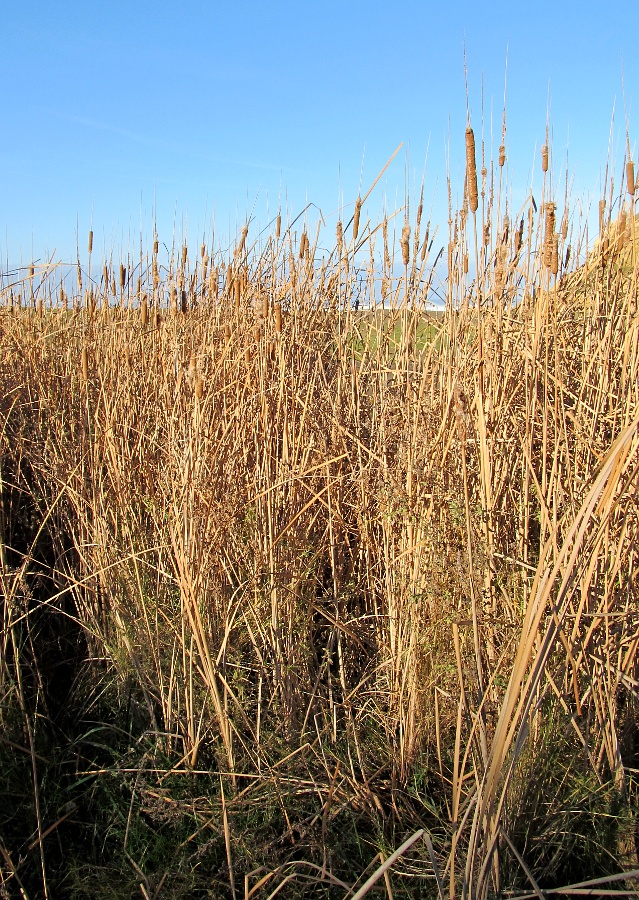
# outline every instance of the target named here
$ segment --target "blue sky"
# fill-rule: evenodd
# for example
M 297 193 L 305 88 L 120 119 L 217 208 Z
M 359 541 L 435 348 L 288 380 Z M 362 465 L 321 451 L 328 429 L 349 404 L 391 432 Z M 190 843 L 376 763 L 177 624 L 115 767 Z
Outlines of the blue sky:
M 464 41 L 466 48 L 472 121 L 477 135 L 482 130 L 482 92 L 486 140 L 499 146 L 507 59 L 507 146 L 513 205 L 525 197 L 544 137 L 548 109 L 558 183 L 568 154 L 574 195 L 596 204 L 608 151 L 614 107 L 613 156 L 623 154 L 627 111 L 634 157 L 639 120 L 632 110 L 639 100 L 639 13 L 628 4 L 612 0 L 591 13 L 575 2 L 503 3 L 331 2 L 305 3 L 127 2 L 90 3 L 4 0 L 0 13 L 0 77 L 4 128 L 0 151 L 0 249 L 5 267 L 55 254 L 59 261 L 74 258 L 77 228 L 82 252 L 91 221 L 98 251 L 132 251 L 157 219 L 161 240 L 170 241 L 174 229 L 197 245 L 213 219 L 222 244 L 251 211 L 263 226 L 279 204 L 295 216 L 310 200 L 320 207 L 332 231 L 338 202 L 353 203 L 361 183 L 365 190 L 402 140 L 402 149 L 369 200 L 366 212 L 376 220 L 385 204 L 391 210 L 403 204 L 405 184 L 419 187 L 425 167 L 425 206 L 445 230 L 447 151 L 455 190 L 462 191 L 465 116 Z

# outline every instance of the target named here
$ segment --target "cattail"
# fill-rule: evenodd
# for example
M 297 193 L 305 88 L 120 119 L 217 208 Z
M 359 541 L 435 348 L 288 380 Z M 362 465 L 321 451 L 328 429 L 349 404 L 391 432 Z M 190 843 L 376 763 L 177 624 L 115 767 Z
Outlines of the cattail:
M 469 265 L 469 261 L 468 254 L 465 252 L 463 255 L 463 270 L 464 274 L 468 274 Z
M 308 237 L 305 229 L 302 233 L 300 240 L 299 254 L 299 258 L 302 259 L 307 255 Z
M 562 240 L 566 241 L 568 234 L 568 229 L 569 225 L 568 216 L 568 212 L 567 207 L 564 211 L 562 218 L 561 231 Z
M 153 255 L 157 255 L 159 251 L 159 241 L 157 235 L 154 239 L 153 248 Z
M 82 378 L 83 382 L 87 382 L 88 378 L 88 356 L 87 352 L 86 347 L 83 347 L 81 354 L 81 368 Z
M 336 228 L 336 237 L 338 252 L 341 258 L 342 251 L 343 241 L 343 226 L 341 220 L 338 220 Z
M 281 234 L 281 225 L 282 221 L 281 214 L 278 214 L 277 218 L 276 219 L 276 228 L 275 237 L 276 241 L 279 241 Z
M 152 325 L 154 330 L 158 330 L 162 324 L 162 317 L 158 309 L 154 307 L 152 318 Z
M 124 289 L 126 282 L 126 267 L 122 264 L 120 264 L 119 271 L 119 277 L 120 289 Z
M 269 311 L 269 298 L 267 293 L 264 293 L 262 301 L 262 315 L 264 320 L 268 319 Z
M 237 247 L 236 252 L 238 256 L 243 253 L 248 232 L 248 224 L 243 227 L 240 237 L 240 240 Z
M 522 248 L 523 241 L 524 220 L 522 216 L 519 227 L 515 234 L 514 249 L 515 255 L 517 256 Z
M 409 242 L 411 230 L 407 221 L 403 226 L 400 244 L 402 251 L 402 259 L 405 266 L 409 265 L 410 251 Z
M 143 294 L 140 303 L 140 323 L 143 328 L 147 326 L 148 310 L 147 298 L 146 294 Z
M 42 319 L 43 315 L 43 302 L 41 297 L 38 297 L 37 301 L 36 308 L 37 315 L 39 319 Z
M 546 268 L 551 268 L 553 259 L 555 232 L 555 214 L 556 206 L 552 201 L 545 204 L 545 237 L 543 261 Z
M 188 310 L 188 305 L 187 292 L 183 289 L 181 292 L 181 313 L 186 314 Z
M 91 229 L 88 234 L 88 253 L 90 254 L 92 253 L 93 245 L 93 232 Z
M 600 235 L 603 235 L 605 224 L 605 216 L 606 202 L 604 198 L 599 201 L 599 227 Z
M 542 166 L 542 170 L 545 174 L 548 170 L 549 154 L 549 149 L 547 143 L 541 147 Z
M 262 334 L 262 328 L 260 324 L 256 324 L 253 330 L 253 334 L 255 342 L 259 344 L 261 342 Z
M 275 329 L 278 334 L 281 334 L 282 330 L 282 312 L 281 303 L 276 303 L 274 308 L 275 310 Z
M 627 191 L 629 195 L 634 196 L 636 189 L 635 174 L 634 161 L 630 159 L 627 163 L 626 168 L 627 187 Z
M 172 285 L 170 292 L 170 309 L 173 314 L 177 313 L 177 289 L 175 285 Z
M 499 160 L 498 158 L 499 167 L 503 167 L 505 163 L 506 159 L 505 145 L 503 143 L 499 148 Z
M 423 204 L 420 200 L 420 202 L 417 209 L 416 222 L 416 228 L 419 229 L 421 223 L 421 219 L 423 214 Z
M 360 197 L 358 197 L 355 203 L 355 207 L 353 221 L 353 240 L 357 239 L 359 229 L 360 215 L 361 210 L 362 202 Z
M 195 395 L 198 400 L 202 399 L 204 387 L 204 382 L 203 378 L 200 374 L 196 374 L 194 389 L 195 391 Z
M 185 266 L 187 261 L 188 253 L 188 248 L 186 242 L 183 246 L 182 251 L 181 264 L 184 269 Z
M 469 205 L 471 212 L 476 213 L 478 206 L 477 172 L 476 167 L 474 131 L 468 126 L 465 133 L 466 153 L 466 177 Z
M 484 226 L 483 235 L 483 246 L 488 247 L 490 243 L 490 224 L 486 223 Z

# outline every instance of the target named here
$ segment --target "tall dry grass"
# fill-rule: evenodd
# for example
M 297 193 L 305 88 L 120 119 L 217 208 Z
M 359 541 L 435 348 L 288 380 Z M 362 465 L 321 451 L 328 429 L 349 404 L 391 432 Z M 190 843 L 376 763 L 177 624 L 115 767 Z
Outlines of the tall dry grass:
M 229 896 L 263 897 L 279 895 L 363 896 L 376 884 L 386 890 L 484 898 L 527 883 L 533 897 L 584 865 L 603 877 L 637 864 L 629 825 L 637 760 L 636 702 L 639 623 L 636 570 L 639 385 L 638 252 L 631 159 L 623 195 L 603 198 L 600 239 L 583 264 L 583 237 L 555 183 L 544 145 L 542 193 L 515 213 L 508 206 L 502 145 L 498 165 L 477 171 L 474 134 L 466 131 L 468 193 L 451 218 L 448 248 L 438 255 L 422 206 L 370 223 L 366 195 L 337 227 L 334 250 L 322 254 L 310 221 L 288 228 L 278 215 L 273 235 L 254 239 L 247 224 L 229 254 L 204 244 L 197 255 L 185 246 L 160 259 L 158 239 L 147 257 L 105 264 L 101 277 L 91 278 L 79 262 L 73 288 L 52 268 L 5 286 L 0 321 L 2 355 L 3 603 L 1 694 L 21 709 L 32 767 L 41 880 L 47 895 L 47 818 L 38 807 L 40 765 L 32 734 L 35 718 L 46 711 L 47 665 L 29 645 L 28 621 L 45 607 L 76 622 L 87 648 L 81 676 L 135 695 L 158 754 L 158 781 L 174 772 L 215 772 L 221 793 L 198 802 L 199 829 L 222 828 Z M 403 847 L 355 886 L 344 883 L 345 862 L 326 848 L 346 809 Z M 577 845 L 567 834 L 574 826 L 564 785 L 577 773 L 586 793 L 620 797 L 621 825 L 601 854 L 599 825 Z M 237 824 L 244 812 L 272 802 L 285 825 L 259 858 Z M 21 862 L 4 846 L 3 879 L 19 884 Z M 141 860 L 129 859 L 150 896 Z M 435 293 L 445 301 L 439 314 L 428 307 Z M 613 814 L 602 806 L 593 814 L 598 823 Z M 33 549 L 47 535 L 46 559 Z

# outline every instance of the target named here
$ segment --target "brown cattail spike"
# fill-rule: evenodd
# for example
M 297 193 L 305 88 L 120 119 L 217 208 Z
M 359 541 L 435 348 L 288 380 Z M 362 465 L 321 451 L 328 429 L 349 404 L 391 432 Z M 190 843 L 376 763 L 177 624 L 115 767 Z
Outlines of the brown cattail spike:
M 356 240 L 358 235 L 359 230 L 360 216 L 361 211 L 362 201 L 360 197 L 358 197 L 355 203 L 355 207 L 353 221 L 353 239 Z
M 466 177 L 469 205 L 471 212 L 476 213 L 478 206 L 477 172 L 476 165 L 474 132 L 470 126 L 466 130 L 465 136 L 466 152 Z
M 146 294 L 143 294 L 141 299 L 140 306 L 140 321 L 143 328 L 147 325 L 148 313 L 148 307 L 147 298 Z
M 281 334 L 282 328 L 282 313 L 281 304 L 277 303 L 274 308 L 275 310 L 275 329 L 278 334 Z
M 549 160 L 549 149 L 547 144 L 542 146 L 541 152 L 542 162 L 542 170 L 545 174 L 548 170 Z
M 504 166 L 506 159 L 505 145 L 502 144 L 499 148 L 499 157 L 498 162 L 500 167 Z
M 90 230 L 88 236 L 88 251 L 90 255 L 92 253 L 93 245 L 93 232 L 94 231 Z
M 281 225 L 282 221 L 281 214 L 278 214 L 276 221 L 276 230 L 275 237 L 276 241 L 279 241 L 281 234 Z
M 406 222 L 403 227 L 400 243 L 402 251 L 402 258 L 404 266 L 409 265 L 410 251 L 410 247 L 409 243 L 411 230 L 410 225 Z
M 630 159 L 627 163 L 626 168 L 627 190 L 629 195 L 634 196 L 636 190 L 635 173 L 634 161 Z

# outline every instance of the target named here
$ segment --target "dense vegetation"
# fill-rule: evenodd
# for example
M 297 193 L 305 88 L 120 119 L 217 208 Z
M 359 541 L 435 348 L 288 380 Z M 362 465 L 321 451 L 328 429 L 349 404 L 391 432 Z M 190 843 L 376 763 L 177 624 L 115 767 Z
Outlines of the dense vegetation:
M 610 189 L 600 208 L 600 240 L 584 257 L 581 226 L 555 191 L 547 146 L 542 151 L 543 187 L 518 213 L 508 208 L 503 147 L 494 166 L 476 173 L 474 138 L 468 130 L 464 203 L 451 213 L 449 245 L 439 256 L 420 203 L 383 219 L 371 225 L 364 196 L 337 227 L 335 248 L 322 252 L 305 216 L 252 239 L 249 223 L 228 252 L 205 243 L 194 259 L 186 244 L 97 267 L 79 263 L 72 282 L 65 269 L 34 267 L 4 280 L 0 313 L 1 435 L 0 889 L 7 897 L 210 897 L 489 896 L 517 891 L 523 896 L 600 877 L 599 890 L 631 889 L 633 881 L 604 878 L 637 867 L 635 836 L 639 614 L 637 574 L 639 438 L 639 249 L 632 164 L 619 197 Z

